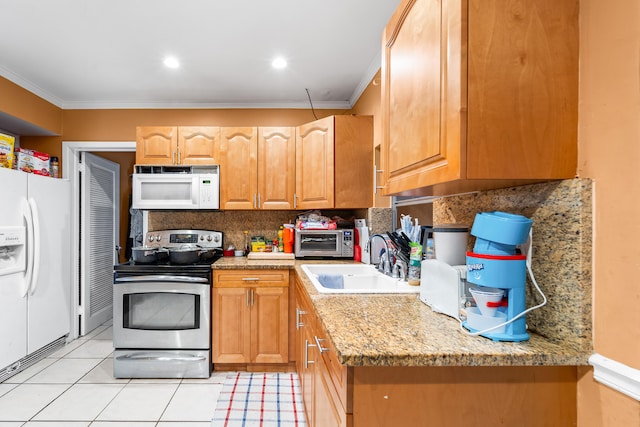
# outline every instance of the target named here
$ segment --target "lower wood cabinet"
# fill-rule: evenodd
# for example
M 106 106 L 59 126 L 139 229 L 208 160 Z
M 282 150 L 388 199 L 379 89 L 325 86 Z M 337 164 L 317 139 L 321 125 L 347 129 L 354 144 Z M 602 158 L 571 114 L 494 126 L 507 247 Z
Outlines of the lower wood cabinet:
M 347 427 L 349 415 L 345 405 L 347 401 L 348 368 L 340 365 L 337 361 L 335 352 L 327 340 L 323 329 L 315 314 L 313 308 L 300 283 L 296 280 L 296 342 L 297 356 L 296 365 L 300 383 L 308 427 Z
M 212 314 L 212 350 L 214 363 L 245 364 L 253 363 L 260 364 L 288 364 L 288 322 L 289 270 L 222 270 L 214 272 L 214 280 Z
M 296 365 L 299 376 L 308 427 L 351 427 L 523 425 L 531 426 L 548 425 L 568 426 L 577 424 L 577 383 L 578 371 L 576 366 L 347 366 L 340 363 L 323 326 L 303 285 L 296 276 L 295 300 L 296 304 Z

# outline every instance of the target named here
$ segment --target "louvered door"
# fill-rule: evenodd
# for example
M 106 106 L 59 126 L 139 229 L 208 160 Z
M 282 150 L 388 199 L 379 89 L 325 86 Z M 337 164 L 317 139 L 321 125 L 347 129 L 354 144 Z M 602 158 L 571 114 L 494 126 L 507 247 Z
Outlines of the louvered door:
M 81 184 L 81 258 L 80 262 L 81 336 L 86 334 L 112 317 L 113 307 L 113 266 L 117 262 L 116 247 L 119 243 L 118 233 L 119 227 L 119 165 L 97 156 L 83 152 L 82 157 Z

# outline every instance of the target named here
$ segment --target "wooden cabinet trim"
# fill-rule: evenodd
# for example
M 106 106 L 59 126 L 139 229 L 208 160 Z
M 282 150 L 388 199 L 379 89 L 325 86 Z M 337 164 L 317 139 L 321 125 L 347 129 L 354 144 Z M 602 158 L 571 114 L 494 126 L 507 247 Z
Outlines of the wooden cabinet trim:
M 289 287 L 289 270 L 220 270 L 214 272 L 214 287 L 266 287 L 270 286 L 277 287 Z M 256 279 L 254 280 L 246 280 L 248 279 Z

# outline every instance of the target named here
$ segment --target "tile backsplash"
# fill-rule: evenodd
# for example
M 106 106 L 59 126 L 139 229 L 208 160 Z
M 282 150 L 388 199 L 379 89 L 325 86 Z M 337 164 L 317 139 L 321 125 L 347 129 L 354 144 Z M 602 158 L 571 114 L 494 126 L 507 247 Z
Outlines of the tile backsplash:
M 434 225 L 449 223 L 472 224 L 477 212 L 501 211 L 523 215 L 533 220 L 532 234 L 533 242 L 532 270 L 535 278 L 548 300 L 547 305 L 527 314 L 527 324 L 529 329 L 558 343 L 580 350 L 591 350 L 592 343 L 592 181 L 587 179 L 573 179 L 504 189 L 479 192 L 436 199 L 433 204 Z M 536 305 L 542 300 L 527 276 L 527 307 Z M 469 248 L 473 247 L 475 238 L 470 235 Z
M 256 210 L 254 211 L 149 211 L 149 230 L 172 229 L 208 229 L 222 231 L 224 235 L 224 249 L 231 245 L 237 248 L 242 248 L 244 244 L 244 230 L 248 231 L 249 237 L 258 235 L 270 240 L 276 239 L 279 226 L 286 223 L 294 223 L 297 215 L 306 211 Z M 372 208 L 370 209 L 342 210 L 321 210 L 322 215 L 332 218 L 336 216 L 348 220 L 354 218 L 365 218 L 374 233 L 389 230 L 391 223 L 391 209 Z

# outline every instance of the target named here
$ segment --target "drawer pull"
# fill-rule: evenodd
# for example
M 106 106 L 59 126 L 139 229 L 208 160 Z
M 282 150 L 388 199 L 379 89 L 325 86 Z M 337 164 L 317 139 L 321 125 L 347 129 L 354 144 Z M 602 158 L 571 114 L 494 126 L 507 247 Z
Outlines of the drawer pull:
M 261 279 L 257 277 L 245 277 L 241 279 L 244 281 L 258 281 Z
M 322 347 L 321 342 L 326 340 L 324 339 L 320 339 L 316 336 L 314 336 L 316 344 L 318 349 L 321 354 L 326 351 L 329 351 L 329 348 Z
M 307 312 L 298 308 L 296 308 L 296 329 L 299 329 L 305 326 L 303 322 L 300 320 L 300 316 L 308 314 L 307 313 Z
M 314 344 L 309 344 L 309 340 L 305 340 L 305 348 L 304 361 L 304 365 L 305 369 L 308 368 L 309 364 L 311 364 L 315 363 L 314 361 L 310 360 L 309 360 L 308 356 L 310 347 L 316 347 L 316 345 Z

